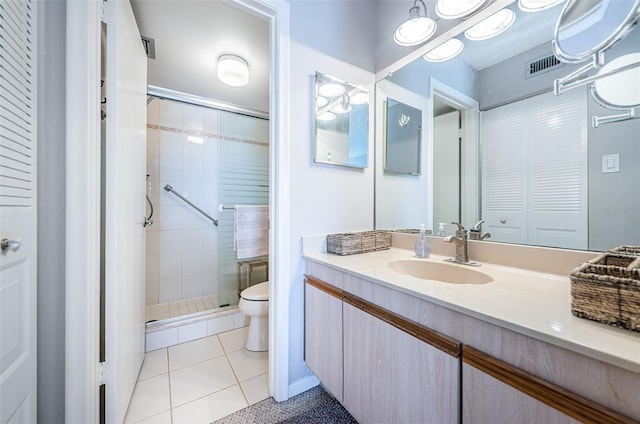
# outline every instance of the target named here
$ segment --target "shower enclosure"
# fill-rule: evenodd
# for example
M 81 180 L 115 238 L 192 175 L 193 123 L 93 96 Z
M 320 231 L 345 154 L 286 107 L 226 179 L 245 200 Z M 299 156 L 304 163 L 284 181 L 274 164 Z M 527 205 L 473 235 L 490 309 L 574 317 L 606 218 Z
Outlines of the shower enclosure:
M 170 320 L 180 316 L 208 313 L 217 309 L 237 305 L 241 281 L 249 280 L 253 283 L 267 280 L 267 258 L 256 258 L 249 269 L 236 259 L 234 247 L 234 205 L 267 205 L 269 200 L 269 167 L 268 120 L 262 118 L 160 98 L 153 98 L 147 104 L 147 150 L 148 194 L 154 208 L 153 225 L 147 227 L 146 260 L 146 321 Z

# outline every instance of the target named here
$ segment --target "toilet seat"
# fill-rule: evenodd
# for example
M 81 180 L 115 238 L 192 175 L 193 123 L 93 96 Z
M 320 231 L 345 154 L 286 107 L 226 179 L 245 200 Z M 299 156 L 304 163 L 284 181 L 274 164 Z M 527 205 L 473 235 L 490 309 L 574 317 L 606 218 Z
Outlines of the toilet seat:
M 269 301 L 269 282 L 267 281 L 249 287 L 241 292 L 241 298 L 250 301 Z

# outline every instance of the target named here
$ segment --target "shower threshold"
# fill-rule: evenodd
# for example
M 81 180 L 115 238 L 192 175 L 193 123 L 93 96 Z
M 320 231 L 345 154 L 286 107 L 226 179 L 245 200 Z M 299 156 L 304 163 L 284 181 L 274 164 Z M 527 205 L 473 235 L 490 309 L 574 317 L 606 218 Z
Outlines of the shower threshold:
M 220 305 L 218 295 L 209 295 L 154 305 L 145 306 L 145 320 L 147 329 L 151 329 L 181 322 L 187 320 L 192 322 L 196 319 L 222 312 L 234 311 L 237 310 L 237 305 L 232 305 L 226 304 Z

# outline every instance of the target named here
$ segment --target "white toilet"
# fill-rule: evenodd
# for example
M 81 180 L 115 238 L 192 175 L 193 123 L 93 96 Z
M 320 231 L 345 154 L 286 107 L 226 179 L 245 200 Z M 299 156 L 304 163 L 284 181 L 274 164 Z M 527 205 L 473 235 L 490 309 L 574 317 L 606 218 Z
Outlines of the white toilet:
M 250 351 L 268 351 L 268 318 L 269 282 L 267 281 L 249 287 L 241 292 L 241 298 L 239 304 L 240 311 L 250 318 L 249 330 L 246 345 L 246 349 Z

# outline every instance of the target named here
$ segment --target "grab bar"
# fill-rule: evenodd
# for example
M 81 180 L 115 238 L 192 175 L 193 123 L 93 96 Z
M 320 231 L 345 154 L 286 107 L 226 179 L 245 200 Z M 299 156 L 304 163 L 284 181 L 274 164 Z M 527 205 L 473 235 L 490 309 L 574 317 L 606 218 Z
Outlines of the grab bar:
M 166 186 L 165 184 L 164 190 L 172 193 L 199 212 L 210 220 L 211 220 L 214 225 L 218 227 L 218 222 L 217 220 L 213 218 L 201 209 L 190 201 L 174 190 L 171 185 L 167 184 Z

